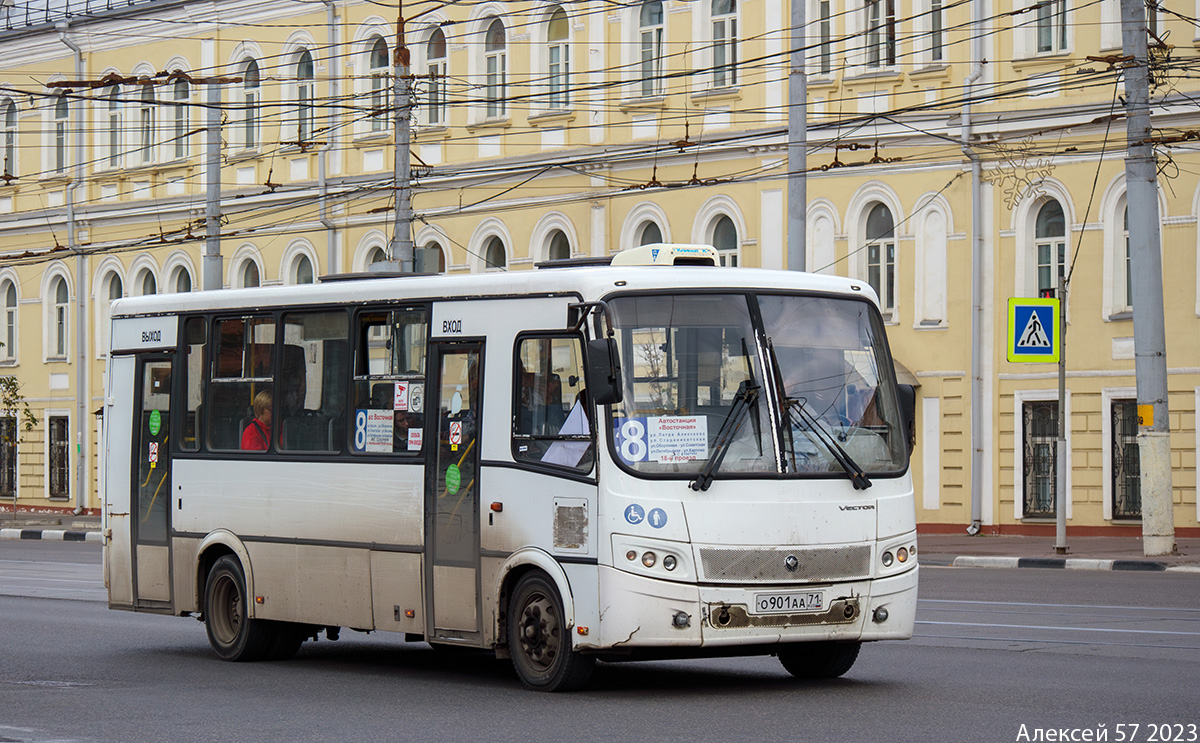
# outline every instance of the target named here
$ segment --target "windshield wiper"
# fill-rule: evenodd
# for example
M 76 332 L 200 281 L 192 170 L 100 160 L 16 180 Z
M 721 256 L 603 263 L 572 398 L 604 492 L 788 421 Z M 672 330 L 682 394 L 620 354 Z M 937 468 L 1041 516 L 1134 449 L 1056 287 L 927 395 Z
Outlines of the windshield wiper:
M 820 420 L 812 415 L 803 399 L 786 398 L 786 406 L 793 421 L 799 418 L 798 423 L 812 432 L 814 436 L 830 453 L 847 474 L 855 490 L 863 490 L 869 488 L 872 484 L 865 472 L 839 444 L 835 438 Z
M 700 472 L 689 484 L 694 491 L 707 491 L 713 482 L 713 475 L 717 470 L 741 427 L 750 408 L 757 400 L 760 388 L 752 378 L 741 382 L 733 400 L 733 404 L 722 423 L 715 441 L 713 453 Z

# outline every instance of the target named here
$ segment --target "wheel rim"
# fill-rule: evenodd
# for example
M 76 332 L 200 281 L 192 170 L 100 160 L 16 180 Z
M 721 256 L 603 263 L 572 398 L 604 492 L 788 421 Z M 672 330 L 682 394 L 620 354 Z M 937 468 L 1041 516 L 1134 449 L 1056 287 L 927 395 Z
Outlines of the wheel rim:
M 214 587 L 210 621 L 216 639 L 223 644 L 227 645 L 233 643 L 237 636 L 241 622 L 242 611 L 240 590 L 235 581 L 228 575 L 222 575 L 218 579 Z
M 561 627 L 558 612 L 554 602 L 548 595 L 539 592 L 531 595 L 525 603 L 520 617 L 519 634 L 522 655 L 529 665 L 541 673 L 550 669 L 559 655 L 561 644 Z

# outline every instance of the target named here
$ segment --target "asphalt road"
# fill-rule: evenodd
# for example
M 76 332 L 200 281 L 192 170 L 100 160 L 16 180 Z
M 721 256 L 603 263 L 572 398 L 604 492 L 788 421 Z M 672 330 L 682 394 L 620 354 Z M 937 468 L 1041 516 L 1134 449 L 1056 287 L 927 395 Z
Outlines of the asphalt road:
M 1134 741 L 1150 741 L 1147 725 L 1176 724 L 1187 741 L 1190 725 L 1200 725 L 1200 576 L 1185 574 L 924 568 L 916 639 L 867 646 L 845 679 L 807 684 L 790 679 L 773 657 L 601 665 L 589 690 L 561 696 L 523 691 L 507 664 L 482 655 L 448 656 L 394 635 L 345 632 L 339 642 L 308 643 L 293 661 L 235 665 L 216 660 L 208 648 L 202 625 L 193 620 L 108 611 L 104 605 L 98 544 L 0 542 L 0 743 L 183 741 L 472 741 L 688 741 L 1013 741 L 1037 728 L 1060 730 L 1106 727 L 1109 740 L 1117 740 L 1116 724 L 1141 724 Z

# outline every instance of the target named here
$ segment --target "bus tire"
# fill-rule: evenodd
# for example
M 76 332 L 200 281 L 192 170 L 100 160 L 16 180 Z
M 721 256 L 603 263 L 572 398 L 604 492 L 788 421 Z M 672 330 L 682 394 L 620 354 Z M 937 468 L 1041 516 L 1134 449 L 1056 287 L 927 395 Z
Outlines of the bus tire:
M 509 649 L 516 673 L 524 686 L 532 690 L 550 692 L 568 691 L 582 687 L 589 680 L 595 664 L 595 658 L 573 651 L 570 632 L 564 621 L 563 602 L 552 580 L 541 571 L 533 571 L 520 578 L 511 596 L 507 618 L 507 630 Z
M 803 679 L 827 679 L 840 677 L 850 670 L 858 656 L 861 646 L 861 642 L 819 642 L 797 644 L 785 650 L 779 650 L 778 657 L 784 668 L 795 677 Z
M 248 599 L 243 568 L 235 556 L 226 554 L 217 560 L 208 574 L 205 589 L 204 613 L 207 634 L 211 647 L 221 659 L 229 661 L 253 661 L 268 657 L 275 648 L 278 633 L 273 625 L 265 621 L 248 618 Z

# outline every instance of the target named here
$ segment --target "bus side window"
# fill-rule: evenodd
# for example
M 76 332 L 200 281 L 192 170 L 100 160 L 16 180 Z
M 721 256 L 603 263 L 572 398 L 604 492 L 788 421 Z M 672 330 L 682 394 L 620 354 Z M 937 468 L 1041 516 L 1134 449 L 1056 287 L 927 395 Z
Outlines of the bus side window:
M 203 352 L 206 342 L 206 323 L 203 318 L 193 317 L 185 321 L 184 369 L 184 391 L 186 407 L 179 447 L 182 451 L 199 451 L 201 439 L 200 417 L 202 413 L 203 369 Z
M 345 405 L 345 381 L 348 368 L 348 317 L 343 311 L 283 315 L 283 343 L 280 361 L 277 443 L 281 450 L 334 453 L 342 450 L 344 437 Z
M 209 448 L 215 450 L 240 450 L 244 431 L 255 422 L 254 400 L 262 392 L 273 395 L 275 323 L 271 316 L 248 316 L 218 320 L 214 326 L 214 351 L 207 409 L 204 416 L 204 429 L 207 433 Z M 258 425 L 270 429 L 270 421 L 259 421 Z
M 518 340 L 514 373 L 514 395 L 512 405 L 513 426 L 512 449 L 515 461 L 560 466 L 582 471 L 590 471 L 594 462 L 595 452 L 591 411 L 585 387 L 581 340 L 575 336 L 553 337 L 523 337 Z
M 425 307 L 393 310 L 371 310 L 359 314 L 356 321 L 354 372 L 354 396 L 352 448 L 357 453 L 420 453 L 423 444 L 426 347 L 427 343 L 427 313 Z

